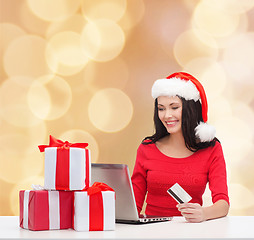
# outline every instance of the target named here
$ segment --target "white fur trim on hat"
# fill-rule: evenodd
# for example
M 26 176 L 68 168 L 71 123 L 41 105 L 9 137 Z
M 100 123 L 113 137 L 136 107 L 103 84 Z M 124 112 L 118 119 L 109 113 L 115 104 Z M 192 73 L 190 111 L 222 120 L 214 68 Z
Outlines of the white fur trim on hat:
M 214 127 L 206 123 L 202 122 L 201 121 L 195 129 L 195 133 L 196 137 L 198 137 L 201 142 L 208 142 L 212 141 L 215 137 L 215 135 L 216 131 Z
M 152 87 L 152 97 L 155 99 L 160 96 L 169 96 L 169 97 L 178 95 L 178 96 L 182 97 L 187 100 L 192 100 L 197 101 L 201 98 L 199 92 L 194 84 L 190 81 L 183 80 L 179 78 L 173 77 L 174 78 L 166 79 L 159 79 L 155 81 Z

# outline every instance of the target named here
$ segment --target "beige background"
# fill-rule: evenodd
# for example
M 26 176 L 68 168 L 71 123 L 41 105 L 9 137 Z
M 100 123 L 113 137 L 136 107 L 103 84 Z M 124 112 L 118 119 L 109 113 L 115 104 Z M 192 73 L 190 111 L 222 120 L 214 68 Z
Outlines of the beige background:
M 73 142 L 88 142 L 92 153 L 92 162 L 128 164 L 132 173 L 135 161 L 136 149 L 144 137 L 153 133 L 153 100 L 150 94 L 152 84 L 156 79 L 165 77 L 173 72 L 184 70 L 196 76 L 205 87 L 209 103 L 209 123 L 216 127 L 217 137 L 221 140 L 226 158 L 231 206 L 230 215 L 254 215 L 254 144 L 253 140 L 254 128 L 254 0 L 223 0 L 205 1 L 183 0 L 179 1 L 161 0 L 82 0 L 0 0 L 0 76 L 0 215 L 18 215 L 18 190 L 31 188 L 31 184 L 43 184 L 43 155 L 36 146 L 48 143 L 49 134 L 61 139 Z M 210 192 L 206 191 L 204 198 L 206 204 L 210 203 Z

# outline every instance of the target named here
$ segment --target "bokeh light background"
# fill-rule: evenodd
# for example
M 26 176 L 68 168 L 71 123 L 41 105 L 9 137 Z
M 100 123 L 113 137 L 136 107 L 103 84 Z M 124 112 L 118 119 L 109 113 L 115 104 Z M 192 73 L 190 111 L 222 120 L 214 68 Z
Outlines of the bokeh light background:
M 254 0 L 180 0 L 176 1 L 160 0 L 0 0 L 1 21 L 0 26 L 0 151 L 0 215 L 18 215 L 18 190 L 23 189 L 30 189 L 32 184 L 43 184 L 44 155 L 36 147 L 40 144 L 47 144 L 49 134 L 61 139 L 73 142 L 88 142 L 92 153 L 92 162 L 128 164 L 131 172 L 134 166 L 137 147 L 144 137 L 153 133 L 153 100 L 150 94 L 152 84 L 156 79 L 165 77 L 172 72 L 184 70 L 194 74 L 202 83 L 206 90 L 209 103 L 209 123 L 216 127 L 217 135 L 223 146 L 227 165 L 229 189 L 231 204 L 230 215 L 254 215 L 254 32 Z M 209 190 L 204 195 L 205 204 L 211 203 Z

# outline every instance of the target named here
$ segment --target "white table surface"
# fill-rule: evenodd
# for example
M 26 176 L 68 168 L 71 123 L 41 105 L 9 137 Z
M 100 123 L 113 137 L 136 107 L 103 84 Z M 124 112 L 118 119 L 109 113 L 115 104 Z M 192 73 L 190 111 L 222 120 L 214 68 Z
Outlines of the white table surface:
M 13 238 L 20 239 L 18 238 L 33 239 L 59 239 L 57 238 L 66 239 L 187 239 L 185 238 L 194 239 L 202 239 L 206 238 L 213 239 L 230 239 L 234 238 L 241 239 L 245 238 L 254 239 L 254 216 L 229 216 L 222 218 L 201 223 L 187 223 L 183 217 L 174 217 L 172 221 L 139 225 L 125 224 L 116 224 L 116 231 L 110 231 L 80 232 L 71 229 L 65 230 L 35 231 L 26 230 L 19 227 L 19 216 L 0 216 L 0 238 L 4 239 Z

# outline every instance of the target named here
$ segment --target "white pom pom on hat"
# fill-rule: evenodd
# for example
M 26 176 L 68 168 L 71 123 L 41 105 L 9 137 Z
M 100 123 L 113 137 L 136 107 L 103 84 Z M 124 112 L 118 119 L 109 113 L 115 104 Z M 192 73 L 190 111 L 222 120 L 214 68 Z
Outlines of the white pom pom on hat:
M 216 131 L 214 127 L 206 123 L 207 119 L 208 108 L 206 95 L 203 87 L 199 81 L 191 75 L 187 73 L 183 72 L 177 72 L 170 75 L 164 79 L 159 79 L 155 81 L 152 87 L 152 97 L 155 99 L 160 96 L 179 96 L 187 100 L 201 101 L 203 122 L 201 121 L 195 129 L 195 134 L 198 139 L 202 142 L 208 142 L 214 139 Z

